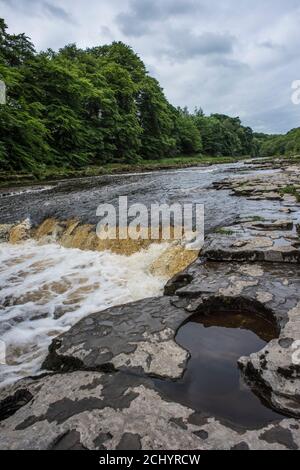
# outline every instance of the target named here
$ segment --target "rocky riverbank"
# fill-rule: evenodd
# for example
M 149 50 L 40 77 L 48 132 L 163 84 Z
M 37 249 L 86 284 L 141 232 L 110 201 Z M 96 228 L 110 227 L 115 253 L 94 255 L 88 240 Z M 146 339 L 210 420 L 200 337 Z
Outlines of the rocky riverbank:
M 37 449 L 230 449 L 238 450 L 257 449 L 298 449 L 300 445 L 300 367 L 297 354 L 300 337 L 300 258 L 299 225 L 300 220 L 299 185 L 300 166 L 282 163 L 254 162 L 251 166 L 252 176 L 236 175 L 213 184 L 216 191 L 230 191 L 230 198 L 247 198 L 252 213 L 238 213 L 235 221 L 210 233 L 197 260 L 170 280 L 165 287 L 165 296 L 136 302 L 89 315 L 53 341 L 43 367 L 46 373 L 39 377 L 24 379 L 1 390 L 0 399 L 0 448 Z M 275 422 L 255 429 L 246 428 L 169 400 L 155 385 L 155 379 L 178 380 L 183 375 L 190 354 L 175 342 L 176 334 L 181 325 L 194 315 L 204 316 L 219 312 L 240 312 L 244 310 L 253 315 L 266 318 L 277 331 L 278 337 L 267 344 L 263 350 L 239 359 L 239 365 L 243 379 L 261 400 L 281 415 Z M 276 170 L 266 176 L 266 164 L 268 169 Z M 263 215 L 260 208 L 268 206 Z

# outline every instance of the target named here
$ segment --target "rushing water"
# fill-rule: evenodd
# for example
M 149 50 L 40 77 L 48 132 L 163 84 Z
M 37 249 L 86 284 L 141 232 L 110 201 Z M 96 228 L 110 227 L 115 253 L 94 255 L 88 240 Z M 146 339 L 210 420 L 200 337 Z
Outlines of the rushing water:
M 44 219 L 52 217 L 63 220 L 67 220 L 76 217 L 83 223 L 97 224 L 96 210 L 99 204 L 110 203 L 117 205 L 119 196 L 128 196 L 128 204 L 141 203 L 149 207 L 150 204 L 157 202 L 161 204 L 186 203 L 205 203 L 205 219 L 206 229 L 210 230 L 222 224 L 226 225 L 234 221 L 237 215 L 243 213 L 247 214 L 259 210 L 259 214 L 263 215 L 278 206 L 276 202 L 250 201 L 244 198 L 228 197 L 229 191 L 217 191 L 211 188 L 212 183 L 229 177 L 236 176 L 235 171 L 244 168 L 241 163 L 230 165 L 218 165 L 206 168 L 193 168 L 189 169 L 135 174 L 104 176 L 59 181 L 48 185 L 6 189 L 0 190 L 0 194 L 7 196 L 0 198 L 0 223 L 8 223 L 29 218 L 34 225 L 41 223 Z
M 167 247 L 163 245 L 151 245 L 147 250 L 136 253 L 128 257 L 107 252 L 84 251 L 75 249 L 66 249 L 54 244 L 42 246 L 33 241 L 28 241 L 20 245 L 0 244 L 0 337 L 6 344 L 7 366 L 0 366 L 0 381 L 3 385 L 20 377 L 37 372 L 40 367 L 52 339 L 69 328 L 83 316 L 117 305 L 161 294 L 167 277 L 151 275 L 150 268 Z

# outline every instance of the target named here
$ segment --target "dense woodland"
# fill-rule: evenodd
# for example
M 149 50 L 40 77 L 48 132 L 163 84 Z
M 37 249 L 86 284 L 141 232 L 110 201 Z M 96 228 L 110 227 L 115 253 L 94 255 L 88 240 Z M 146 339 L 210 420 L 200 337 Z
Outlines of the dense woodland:
M 260 155 L 264 157 L 271 156 L 284 156 L 300 155 L 300 128 L 297 128 L 290 131 L 284 135 L 271 135 L 267 136 L 263 134 L 261 138 L 258 134 L 258 139 L 262 139 L 260 147 Z
M 243 127 L 239 118 L 233 118 L 219 114 L 205 116 L 200 108 L 191 113 L 186 109 L 175 108 L 167 100 L 158 82 L 148 74 L 144 64 L 131 48 L 120 42 L 83 50 L 71 44 L 56 52 L 51 49 L 37 53 L 32 43 L 24 34 L 12 35 L 8 33 L 5 21 L 0 19 L 0 77 L 7 85 L 7 104 L 0 106 L 0 169 L 6 171 L 34 170 L 39 168 L 54 167 L 79 168 L 88 165 L 102 165 L 113 162 L 128 163 L 172 157 L 179 155 L 242 156 L 247 155 L 258 156 L 261 147 L 263 155 L 285 152 L 292 152 L 300 148 L 299 130 L 291 132 L 291 138 L 286 141 L 287 137 L 255 135 L 249 127 Z

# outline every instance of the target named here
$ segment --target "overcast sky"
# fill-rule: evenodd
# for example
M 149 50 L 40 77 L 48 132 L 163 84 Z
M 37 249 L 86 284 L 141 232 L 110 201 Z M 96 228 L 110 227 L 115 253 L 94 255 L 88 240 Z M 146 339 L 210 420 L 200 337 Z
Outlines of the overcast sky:
M 84 47 L 108 43 L 114 40 L 121 40 L 132 46 L 144 61 L 150 73 L 160 81 L 170 102 L 175 105 L 188 106 L 191 110 L 200 105 L 206 113 L 218 112 L 241 117 L 244 123 L 252 126 L 255 130 L 276 133 L 300 126 L 300 107 L 291 103 L 291 85 L 294 80 L 300 80 L 300 0 L 98 0 L 0 0 L 0 16 L 5 18 L 11 32 L 24 32 L 31 37 L 37 49 L 58 48 L 75 41 L 79 47 Z

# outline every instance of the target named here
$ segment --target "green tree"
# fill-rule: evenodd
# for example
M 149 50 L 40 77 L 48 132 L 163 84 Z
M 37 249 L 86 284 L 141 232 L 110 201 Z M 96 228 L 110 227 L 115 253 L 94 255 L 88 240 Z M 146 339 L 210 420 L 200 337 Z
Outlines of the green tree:
M 140 124 L 142 129 L 141 142 L 141 154 L 144 159 L 159 159 L 176 153 L 176 141 L 172 134 L 174 127 L 174 119 L 173 110 L 167 101 L 157 81 L 153 78 L 146 76 L 140 84 L 137 99 L 138 113 Z
M 243 127 L 239 118 L 233 118 L 220 114 L 205 116 L 202 108 L 196 108 L 192 115 L 187 108 L 175 109 L 167 100 L 158 82 L 149 75 L 143 62 L 131 48 L 120 41 L 83 50 L 71 43 L 56 52 L 50 49 L 37 54 L 30 40 L 24 34 L 10 35 L 4 20 L 0 20 L 0 77 L 7 85 L 8 98 L 6 106 L 0 106 L 0 164 L 2 169 L 38 171 L 48 166 L 76 168 L 91 164 L 102 164 L 110 162 L 135 162 L 141 159 L 161 159 L 180 154 L 190 155 L 202 153 L 219 156 L 256 155 L 259 147 L 263 154 L 283 152 L 292 153 L 300 148 L 297 130 L 286 137 L 268 138 L 255 136 L 250 128 Z
M 179 107 L 178 111 L 178 115 L 176 120 L 177 136 L 177 144 L 180 152 L 187 155 L 200 153 L 203 149 L 201 135 L 197 127 L 194 117 L 190 115 L 186 109 L 182 110 Z

